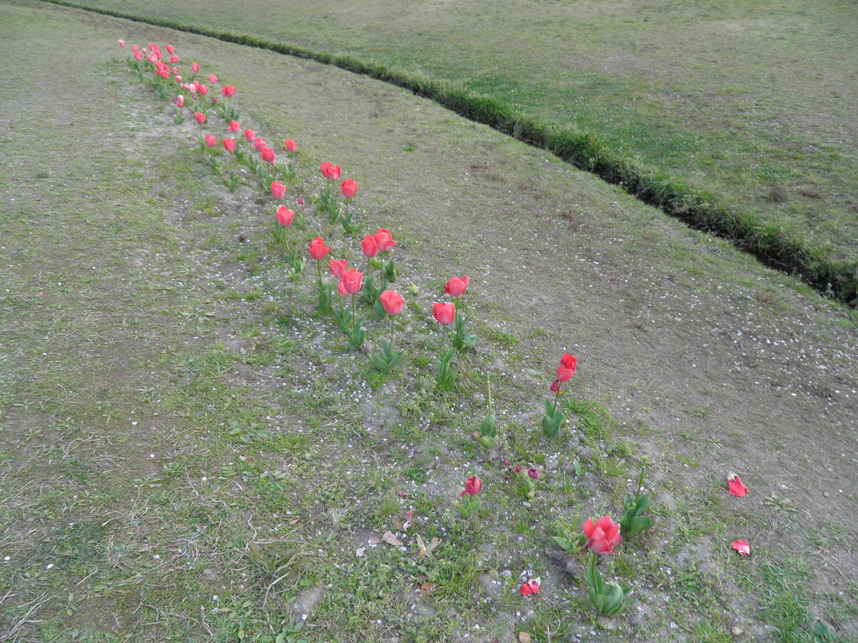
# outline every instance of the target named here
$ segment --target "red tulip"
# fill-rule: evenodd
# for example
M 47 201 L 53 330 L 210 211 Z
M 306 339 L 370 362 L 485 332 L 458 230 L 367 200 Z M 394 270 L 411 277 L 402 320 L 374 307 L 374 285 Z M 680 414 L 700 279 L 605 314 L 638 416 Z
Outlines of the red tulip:
M 255 131 L 254 131 L 250 129 L 245 129 L 244 132 L 245 137 L 248 141 L 252 141 L 255 139 L 256 135 Z
M 195 112 L 195 118 L 199 124 L 205 124 L 207 119 L 206 114 L 198 112 Z
M 341 183 L 341 190 L 345 198 L 350 199 L 354 197 L 357 191 L 358 187 L 357 182 L 351 179 L 347 179 Z
M 447 283 L 445 287 L 444 293 L 449 294 L 454 297 L 460 297 L 466 290 L 469 284 L 469 277 L 465 276 L 460 278 L 456 277 L 451 278 Z
M 560 390 L 560 386 L 561 382 L 558 378 L 551 384 L 550 388 L 550 392 L 556 393 Z
M 381 228 L 374 234 L 375 241 L 379 251 L 384 252 L 389 250 L 398 244 L 392 239 L 391 231 Z
M 217 142 L 217 138 L 213 135 L 210 134 L 205 136 L 205 141 L 208 146 L 212 147 L 216 146 Z
M 338 292 L 343 296 L 347 296 L 349 294 L 345 287 L 344 281 L 340 280 L 337 285 Z
M 527 476 L 535 480 L 539 478 L 539 472 L 538 468 L 534 466 L 530 466 L 527 471 Z
M 380 296 L 380 300 L 387 314 L 395 316 L 401 313 L 404 305 L 404 300 L 396 290 L 384 290 Z
M 436 303 L 433 304 L 433 313 L 435 318 L 440 324 L 445 325 L 450 324 L 455 318 L 456 311 L 454 303 Z
M 231 120 L 228 126 L 228 130 L 232 132 L 238 132 L 242 129 L 241 128 L 239 121 Z
M 265 140 L 260 136 L 256 136 L 253 140 L 253 146 L 257 151 L 261 151 L 266 145 Z
M 173 46 L 168 44 L 166 47 L 166 51 L 171 54 L 173 54 L 175 50 Z
M 121 39 L 118 40 L 119 46 L 124 48 L 126 45 L 125 41 Z
M 297 204 L 299 205 L 303 205 L 305 204 L 305 200 L 302 198 L 298 198 L 297 200 Z
M 287 189 L 285 185 L 278 181 L 274 181 L 271 185 L 271 189 L 272 195 L 275 199 L 279 199 L 283 198 L 285 194 Z
M 749 491 L 736 474 L 731 472 L 728 476 L 728 492 L 734 496 L 741 497 L 748 495 Z
M 587 539 L 587 546 L 598 554 L 610 554 L 615 546 L 622 540 L 620 533 L 620 527 L 619 523 L 614 523 L 609 515 L 605 515 L 594 523 L 591 517 L 583 524 L 582 528 Z
M 195 62 L 191 64 L 191 68 L 194 73 L 198 72 L 200 68 L 198 63 Z
M 482 486 L 481 480 L 477 476 L 473 476 L 466 481 L 465 484 L 464 490 L 461 494 L 461 496 L 469 495 L 474 496 L 478 494 L 481 490 Z
M 222 88 L 221 92 L 224 97 L 231 97 L 235 95 L 236 91 L 235 87 L 230 85 L 227 85 Z
M 264 145 L 260 151 L 261 156 L 263 160 L 273 165 L 276 161 L 276 155 L 273 149 Z
M 180 94 L 176 98 L 176 102 L 177 106 L 181 108 L 182 107 L 184 106 L 184 96 Z
M 341 168 L 337 165 L 333 164 L 329 162 L 322 162 L 320 166 L 320 170 L 323 175 L 327 178 L 334 180 L 338 179 L 341 173 Z
M 363 252 L 368 258 L 375 257 L 378 253 L 378 248 L 374 236 L 368 234 L 363 238 L 361 242 Z
M 229 152 L 234 152 L 236 147 L 236 143 L 235 139 L 231 138 L 225 138 L 222 142 L 224 148 Z
M 216 84 L 218 81 L 218 77 L 215 75 L 211 74 L 210 76 L 209 74 L 209 79 L 212 84 Z
M 362 284 L 363 273 L 353 268 L 342 273 L 342 282 L 346 291 L 351 294 L 355 294 L 360 291 Z
M 318 260 L 325 256 L 330 250 L 326 245 L 324 241 L 321 237 L 316 237 L 311 242 L 309 246 L 309 253 L 313 259 Z
M 329 263 L 330 270 L 333 276 L 338 279 L 342 279 L 344 271 L 348 270 L 347 260 L 331 260 Z
M 169 62 L 172 64 L 175 64 L 179 62 L 180 60 L 178 56 L 177 56 L 174 55 L 169 58 Z
M 197 84 L 197 89 L 199 94 L 204 96 L 208 94 L 209 90 L 207 86 L 201 83 Z
M 287 151 L 291 153 L 292 152 L 293 152 L 297 149 L 297 145 L 295 141 L 291 139 L 286 139 L 284 145 Z
M 282 205 L 276 209 L 276 219 L 279 225 L 283 227 L 288 226 L 292 224 L 295 213 L 291 210 Z
M 572 379 L 575 373 L 577 363 L 577 359 L 569 353 L 565 353 L 561 359 L 561 363 L 558 367 L 557 374 L 557 378 L 561 383 Z
M 538 593 L 540 589 L 541 580 L 538 578 L 534 579 L 529 579 L 526 583 L 522 584 L 519 590 L 521 595 L 525 596 Z
M 143 55 L 141 51 L 137 51 L 136 53 L 135 51 L 133 56 L 136 60 L 140 61 L 141 59 L 142 61 Z

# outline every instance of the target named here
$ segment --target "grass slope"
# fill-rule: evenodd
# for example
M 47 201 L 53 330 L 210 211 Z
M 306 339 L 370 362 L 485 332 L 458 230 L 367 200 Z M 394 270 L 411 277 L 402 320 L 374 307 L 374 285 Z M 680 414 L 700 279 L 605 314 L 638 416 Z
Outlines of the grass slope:
M 805 0 L 799 3 L 709 2 L 692 8 L 667 2 L 570 4 L 544 1 L 469 4 L 350 1 L 336 6 L 261 1 L 213 6 L 204 0 L 172 4 L 95 0 L 84 5 L 309 56 L 400 83 L 463 114 L 540 145 L 702 228 L 724 234 L 766 261 L 801 275 L 817 288 L 848 302 L 855 297 L 855 246 L 858 241 L 855 120 L 849 107 L 856 102 L 854 74 L 858 65 L 850 43 L 857 37 L 854 3 Z

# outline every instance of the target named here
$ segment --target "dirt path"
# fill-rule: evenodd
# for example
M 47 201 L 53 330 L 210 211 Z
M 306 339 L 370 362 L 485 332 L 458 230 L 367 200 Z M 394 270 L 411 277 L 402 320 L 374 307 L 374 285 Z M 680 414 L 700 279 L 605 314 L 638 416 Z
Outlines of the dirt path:
M 815 564 L 817 591 L 838 591 L 858 578 L 858 497 L 858 350 L 854 322 L 844 310 L 749 259 L 725 243 L 691 231 L 611 187 L 534 150 L 389 86 L 315 64 L 159 30 L 52 9 L 103 33 L 108 45 L 93 43 L 93 57 L 102 62 L 120 55 L 113 48 L 116 37 L 138 42 L 180 40 L 183 51 L 208 62 L 240 89 L 242 102 L 274 141 L 291 135 L 320 158 L 337 162 L 361 183 L 360 206 L 369 221 L 396 229 L 407 275 L 428 301 L 447 276 L 468 274 L 480 303 L 474 313 L 487 325 L 517 337 L 518 364 L 505 377 L 539 380 L 564 350 L 579 357 L 579 384 L 623 423 L 622 431 L 653 464 L 650 484 L 666 516 L 705 511 L 695 506 L 701 494 L 719 495 L 728 471 L 738 472 L 752 493 L 741 505 L 726 496 L 716 511 L 719 521 L 740 520 L 744 537 L 764 556 L 800 555 Z M 714 559 L 724 565 L 726 532 L 704 533 L 673 558 L 678 565 Z M 838 524 L 846 535 L 820 547 L 816 536 Z M 80 119 L 94 125 L 99 116 L 79 98 Z M 75 84 L 71 70 L 52 76 L 46 84 Z M 236 225 L 251 238 L 260 234 L 245 220 Z M 524 410 L 520 420 L 537 426 L 538 418 Z M 668 518 L 661 526 L 668 537 L 677 537 Z M 846 632 L 858 629 L 854 615 L 843 626 Z

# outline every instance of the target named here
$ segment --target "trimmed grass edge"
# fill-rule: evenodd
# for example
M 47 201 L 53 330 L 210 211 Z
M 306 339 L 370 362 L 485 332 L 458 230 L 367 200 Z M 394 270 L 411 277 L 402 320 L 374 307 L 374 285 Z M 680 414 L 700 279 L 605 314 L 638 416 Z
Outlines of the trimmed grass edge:
M 253 36 L 186 24 L 170 19 L 146 17 L 124 12 L 92 7 L 67 0 L 39 0 L 44 2 L 217 39 L 225 42 L 254 47 L 330 65 L 398 86 L 431 100 L 470 120 L 484 124 L 525 143 L 548 150 L 564 161 L 623 188 L 626 192 L 699 230 L 715 234 L 730 241 L 768 266 L 799 278 L 822 295 L 852 307 L 858 307 L 858 262 L 833 261 L 827 258 L 823 250 L 808 244 L 795 233 L 762 221 L 755 214 L 723 207 L 718 196 L 692 189 L 675 178 L 648 175 L 627 160 L 616 156 L 593 135 L 564 128 L 560 129 L 522 116 L 507 104 L 493 97 L 474 93 L 456 85 L 392 69 L 378 62 L 311 50 L 261 39 Z

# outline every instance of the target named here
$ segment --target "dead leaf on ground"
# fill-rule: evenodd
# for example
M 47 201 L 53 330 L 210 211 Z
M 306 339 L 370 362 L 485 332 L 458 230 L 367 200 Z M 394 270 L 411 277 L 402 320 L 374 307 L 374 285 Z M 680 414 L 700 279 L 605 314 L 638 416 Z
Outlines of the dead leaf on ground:
M 519 633 L 518 639 L 520 643 L 531 643 L 532 639 L 528 632 L 523 631 Z
M 394 546 L 403 546 L 404 543 L 397 539 L 391 531 L 386 531 L 382 537 L 382 541 Z
M 419 548 L 418 557 L 426 556 L 432 553 L 437 547 L 441 541 L 439 538 L 435 537 L 430 541 L 429 545 L 425 544 L 420 536 L 416 535 L 417 540 Z
M 426 581 L 421 585 L 420 590 L 420 595 L 426 595 L 432 592 L 435 588 L 437 584 Z
M 373 545 L 377 545 L 381 543 L 383 539 L 376 537 L 371 537 L 368 541 L 369 543 Z

